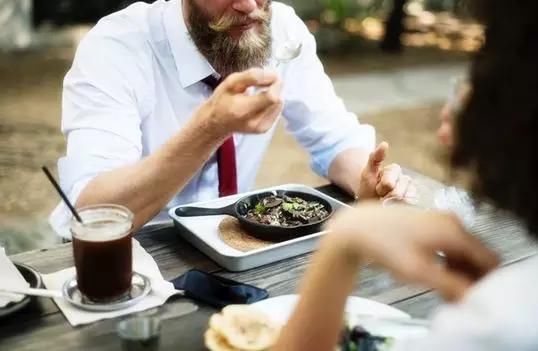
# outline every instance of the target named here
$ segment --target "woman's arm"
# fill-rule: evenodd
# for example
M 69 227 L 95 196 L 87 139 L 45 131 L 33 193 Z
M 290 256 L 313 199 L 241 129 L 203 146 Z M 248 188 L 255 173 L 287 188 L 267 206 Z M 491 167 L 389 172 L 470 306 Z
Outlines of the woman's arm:
M 433 211 L 423 211 L 406 206 L 383 208 L 377 205 L 365 204 L 353 209 L 345 210 L 337 214 L 328 227 L 330 233 L 324 238 L 318 251 L 314 256 L 300 290 L 301 298 L 273 351 L 332 351 L 337 344 L 343 322 L 343 316 L 346 299 L 352 290 L 354 280 L 357 275 L 359 264 L 367 260 L 390 271 L 394 276 L 405 282 L 417 284 L 438 290 L 447 300 L 457 300 L 479 279 L 497 266 L 498 261 L 495 254 L 470 235 L 464 232 L 459 222 L 453 216 Z M 447 259 L 447 265 L 440 265 L 437 251 L 443 251 Z
M 301 289 L 301 297 L 294 313 L 283 332 L 274 351 L 290 351 L 301 350 L 318 351 L 333 350 L 338 341 L 339 336 L 342 329 L 343 313 L 347 298 L 352 290 L 354 281 L 358 271 L 358 263 L 357 258 L 347 253 L 344 247 L 344 241 L 335 240 L 335 236 L 331 235 L 324 239 L 320 249 L 314 256 L 313 261 L 304 279 Z

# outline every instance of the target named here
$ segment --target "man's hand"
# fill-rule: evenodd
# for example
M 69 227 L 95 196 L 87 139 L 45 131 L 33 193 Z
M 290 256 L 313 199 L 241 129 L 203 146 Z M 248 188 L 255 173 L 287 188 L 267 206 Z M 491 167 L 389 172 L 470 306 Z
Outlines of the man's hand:
M 439 141 L 443 146 L 451 148 L 453 145 L 453 120 L 454 118 L 451 109 L 450 103 L 446 103 L 443 107 L 440 114 L 440 121 L 441 123 L 437 131 L 437 136 Z
M 361 261 L 369 261 L 390 271 L 397 278 L 409 283 L 420 284 L 437 290 L 448 300 L 458 300 L 469 287 L 499 264 L 496 255 L 475 238 L 464 231 L 462 226 L 456 217 L 436 211 L 425 211 L 407 206 L 399 206 L 385 208 L 369 203 L 357 207 L 339 212 L 331 221 L 328 228 L 334 237 L 351 256 Z M 446 264 L 440 264 L 438 251 L 443 251 L 446 257 Z
M 441 111 L 440 116 L 441 124 L 438 129 L 437 132 L 438 139 L 443 146 L 450 148 L 452 148 L 454 143 L 454 120 L 460 115 L 470 96 L 471 92 L 471 87 L 469 81 L 459 81 L 456 86 L 452 97 L 446 102 Z
M 281 112 L 283 104 L 280 95 L 282 84 L 276 74 L 256 68 L 242 72 L 231 74 L 216 88 L 213 94 L 199 110 L 199 114 L 204 118 L 211 130 L 227 135 L 235 132 L 257 134 L 264 133 L 270 129 Z M 263 91 L 253 95 L 246 94 L 248 87 L 264 87 Z
M 358 193 L 356 194 L 358 198 L 363 199 L 373 198 L 396 197 L 411 201 L 416 199 L 417 195 L 417 191 L 412 181 L 411 177 L 403 174 L 400 166 L 396 164 L 392 164 L 383 166 L 389 146 L 387 142 L 381 142 L 378 146 L 370 155 L 366 166 L 361 175 Z

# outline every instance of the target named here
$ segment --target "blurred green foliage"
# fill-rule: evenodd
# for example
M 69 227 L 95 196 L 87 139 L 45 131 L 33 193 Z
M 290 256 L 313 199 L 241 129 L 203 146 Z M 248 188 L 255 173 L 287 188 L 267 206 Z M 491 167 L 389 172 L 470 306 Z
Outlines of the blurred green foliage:
M 386 17 L 392 8 L 393 4 L 393 0 L 281 0 L 295 7 L 299 14 L 306 19 L 322 19 L 324 15 L 329 17 L 336 23 L 342 23 L 347 18 L 353 17 L 353 18 L 380 17 Z M 461 13 L 466 0 L 408 0 L 408 2 L 421 2 L 426 10 L 437 12 L 440 11 L 448 11 Z

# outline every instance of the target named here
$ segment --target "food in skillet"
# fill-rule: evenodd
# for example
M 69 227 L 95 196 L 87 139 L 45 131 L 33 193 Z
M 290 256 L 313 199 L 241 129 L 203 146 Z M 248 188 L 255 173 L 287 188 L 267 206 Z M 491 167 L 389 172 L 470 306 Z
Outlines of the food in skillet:
M 329 213 L 323 204 L 315 201 L 307 201 L 299 197 L 279 196 L 272 195 L 264 198 L 248 211 L 245 217 L 247 219 L 262 224 L 285 227 L 294 227 L 306 224 L 317 222 L 322 220 L 329 216 Z
M 392 346 L 393 342 L 392 338 L 373 335 L 371 334 L 360 325 L 349 323 L 347 323 L 342 333 L 338 351 L 389 351 Z

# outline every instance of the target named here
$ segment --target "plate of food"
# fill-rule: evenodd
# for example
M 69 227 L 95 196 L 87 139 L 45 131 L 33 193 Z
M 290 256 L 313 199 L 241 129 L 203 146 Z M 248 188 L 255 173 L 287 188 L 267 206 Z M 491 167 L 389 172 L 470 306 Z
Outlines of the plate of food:
M 219 208 L 209 208 L 186 206 L 177 208 L 174 213 L 179 217 L 188 217 L 226 215 L 237 218 L 241 226 L 251 235 L 263 240 L 269 240 L 275 242 L 287 240 L 319 231 L 322 225 L 329 219 L 333 212 L 333 207 L 327 200 L 314 194 L 299 191 L 281 190 L 275 190 L 268 192 L 259 192 L 248 195 L 227 206 Z
M 210 318 L 205 336 L 205 343 L 208 349 L 212 351 L 233 350 L 237 351 L 246 350 L 257 351 L 268 350 L 275 343 L 282 328 L 290 317 L 298 300 L 298 295 L 285 295 L 264 300 L 250 305 L 233 305 L 225 307 L 221 312 L 215 314 Z M 374 301 L 357 297 L 350 297 L 347 302 L 341 337 L 338 350 L 343 351 L 389 351 L 397 340 L 426 336 L 428 331 L 427 322 L 410 318 L 408 314 L 390 306 Z
M 220 198 L 172 207 L 168 213 L 182 237 L 223 267 L 231 271 L 241 271 L 271 263 L 313 251 L 317 246 L 317 241 L 325 233 L 323 226 L 335 211 L 348 205 L 316 189 L 300 184 L 284 184 L 277 186 Z
M 346 303 L 340 350 L 345 351 L 350 350 L 375 351 L 389 349 L 395 340 L 420 337 L 426 335 L 428 331 L 428 321 L 413 319 L 406 313 L 391 306 L 365 298 L 350 296 Z M 250 306 L 256 310 L 265 314 L 273 322 L 279 325 L 284 325 L 291 315 L 298 301 L 298 295 L 283 295 L 258 302 Z

